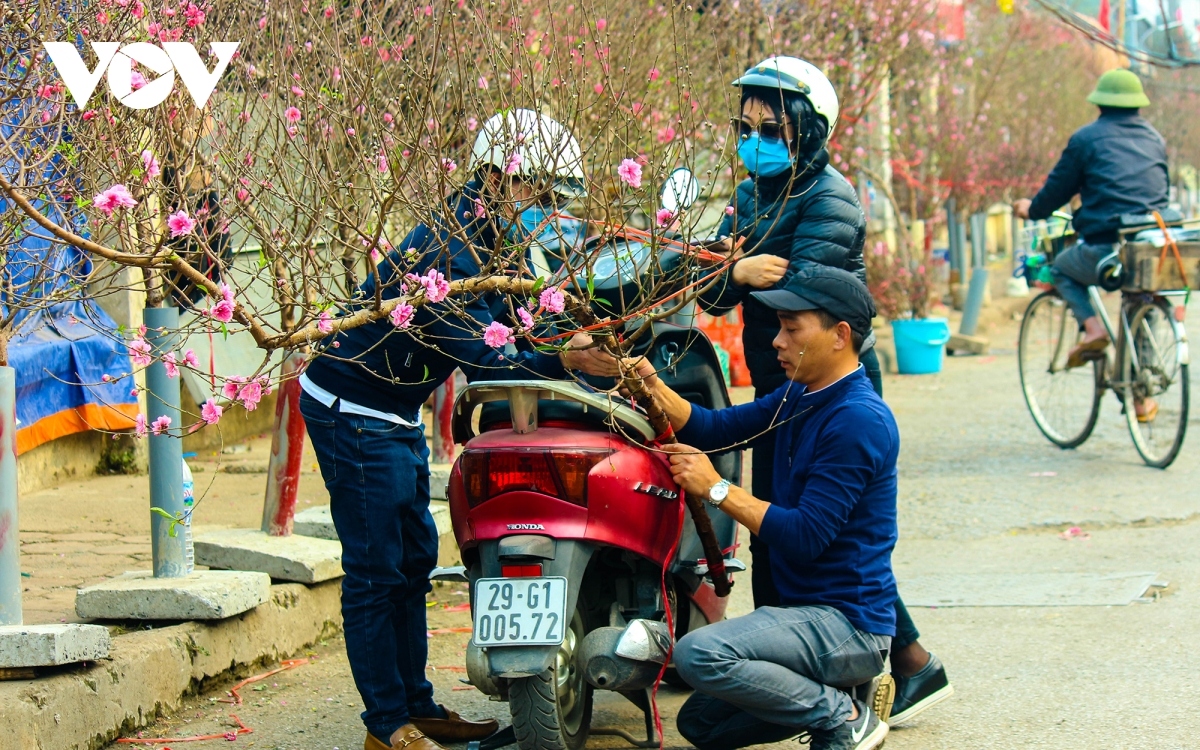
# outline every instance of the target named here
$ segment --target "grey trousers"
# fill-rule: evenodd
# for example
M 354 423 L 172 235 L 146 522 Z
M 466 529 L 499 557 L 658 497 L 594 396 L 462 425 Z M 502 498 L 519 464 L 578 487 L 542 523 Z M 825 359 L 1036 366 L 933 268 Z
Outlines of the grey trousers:
M 709 625 L 685 636 L 677 645 L 673 656 L 678 673 L 698 692 L 689 699 L 677 720 L 680 733 L 700 750 L 748 746 L 773 739 L 756 739 L 756 728 L 770 736 L 786 730 L 793 736 L 804 729 L 835 729 L 851 715 L 851 698 L 842 689 L 865 683 L 884 670 L 884 652 L 889 648 L 891 638 L 858 631 L 838 610 L 825 606 L 804 607 L 762 607 L 745 616 Z

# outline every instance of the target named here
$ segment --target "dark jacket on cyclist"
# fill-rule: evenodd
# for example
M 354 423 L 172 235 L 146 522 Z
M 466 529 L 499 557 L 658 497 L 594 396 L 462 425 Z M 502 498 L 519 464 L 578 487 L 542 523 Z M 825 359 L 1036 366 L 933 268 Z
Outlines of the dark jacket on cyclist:
M 811 164 L 798 177 L 789 171 L 775 178 L 746 179 L 738 186 L 731 205 L 735 212 L 726 216 L 718 231 L 718 237 L 746 238 L 743 248 L 747 256 L 767 254 L 790 259 L 790 269 L 778 285 L 782 286 L 805 265 L 819 264 L 849 271 L 866 283 L 863 255 L 866 221 L 854 189 L 837 170 L 829 166 L 827 151 L 821 150 L 814 156 Z M 701 302 L 705 309 L 720 314 L 742 303 L 744 328 L 743 339 L 748 369 L 757 388 L 761 382 L 763 394 L 771 392 L 785 379 L 771 343 L 779 330 L 778 314 L 749 295 L 753 288 L 733 283 L 731 268 L 722 279 L 702 296 Z
M 1118 240 L 1119 217 L 1124 214 L 1144 214 L 1167 207 L 1169 180 L 1165 141 L 1150 123 L 1140 116 L 1137 109 L 1102 107 L 1100 118 L 1075 132 L 1043 187 L 1033 199 L 1028 216 L 1035 221 L 1049 218 L 1055 210 L 1068 203 L 1075 194 L 1080 194 L 1082 206 L 1074 215 L 1074 229 L 1088 244 L 1111 244 Z

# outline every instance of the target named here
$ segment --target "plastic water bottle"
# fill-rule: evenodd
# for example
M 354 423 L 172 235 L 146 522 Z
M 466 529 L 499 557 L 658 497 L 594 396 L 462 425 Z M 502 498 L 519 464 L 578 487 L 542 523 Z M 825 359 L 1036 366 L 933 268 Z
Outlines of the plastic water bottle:
M 194 482 L 192 474 L 185 459 L 182 466 L 182 482 L 184 511 L 183 526 L 183 531 L 185 542 L 185 571 L 188 575 L 194 572 L 195 562 L 194 546 L 192 532 L 192 513 L 194 506 Z

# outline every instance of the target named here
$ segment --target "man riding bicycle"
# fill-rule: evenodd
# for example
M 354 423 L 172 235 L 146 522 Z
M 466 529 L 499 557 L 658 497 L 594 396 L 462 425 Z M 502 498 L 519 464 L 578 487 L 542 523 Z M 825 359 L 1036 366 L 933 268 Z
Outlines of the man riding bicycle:
M 1117 69 L 1104 74 L 1087 100 L 1100 108 L 1099 119 L 1075 132 L 1040 192 L 1032 199 L 1021 199 L 1013 205 L 1018 218 L 1044 220 L 1078 193 L 1082 204 L 1072 220 L 1080 241 L 1055 257 L 1051 271 L 1058 291 L 1085 328 L 1084 340 L 1069 353 L 1068 367 L 1080 367 L 1108 346 L 1108 335 L 1090 301 L 1087 287 L 1099 283 L 1098 266 L 1117 251 L 1121 215 L 1146 214 L 1167 208 L 1169 183 L 1165 140 L 1138 112 L 1150 103 L 1137 76 L 1129 70 Z M 1137 401 L 1137 414 L 1140 421 L 1152 420 L 1156 409 L 1153 400 Z

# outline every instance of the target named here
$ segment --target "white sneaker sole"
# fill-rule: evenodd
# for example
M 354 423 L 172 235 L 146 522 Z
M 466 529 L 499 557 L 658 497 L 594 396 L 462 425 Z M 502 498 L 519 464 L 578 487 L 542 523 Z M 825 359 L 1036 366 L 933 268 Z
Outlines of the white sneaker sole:
M 855 750 L 872 750 L 878 747 L 882 744 L 889 732 L 889 725 L 881 721 L 874 730 L 857 745 L 855 746 Z
M 944 701 L 954 694 L 954 688 L 952 684 L 948 684 L 947 686 L 937 691 L 900 714 L 895 714 L 889 718 L 888 724 L 894 727 L 911 720 L 918 715 Z

